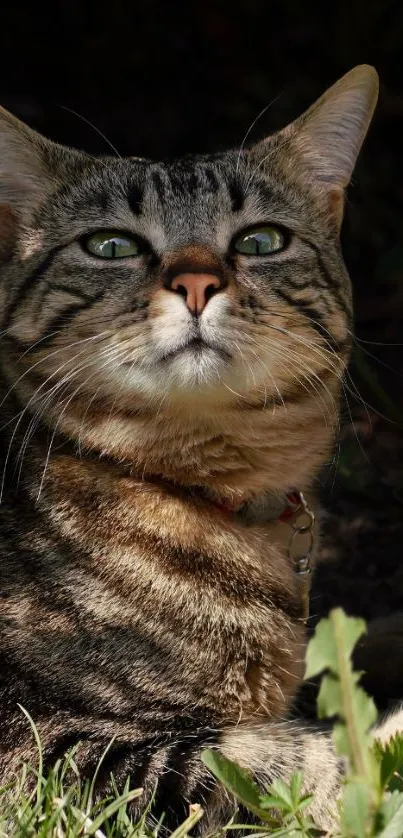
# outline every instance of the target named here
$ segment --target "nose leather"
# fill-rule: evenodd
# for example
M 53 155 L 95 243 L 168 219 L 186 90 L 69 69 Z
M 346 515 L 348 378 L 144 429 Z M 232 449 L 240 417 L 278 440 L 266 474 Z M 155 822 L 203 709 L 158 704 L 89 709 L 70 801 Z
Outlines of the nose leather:
M 184 297 L 186 304 L 193 315 L 200 315 L 210 299 L 222 286 L 219 277 L 213 274 L 192 273 L 190 272 L 176 275 L 170 285 L 171 290 L 176 292 Z

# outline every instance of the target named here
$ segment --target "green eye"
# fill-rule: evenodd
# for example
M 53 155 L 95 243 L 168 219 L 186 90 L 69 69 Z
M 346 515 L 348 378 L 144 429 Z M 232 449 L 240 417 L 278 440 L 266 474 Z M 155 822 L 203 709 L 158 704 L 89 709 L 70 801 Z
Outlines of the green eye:
M 285 238 L 283 233 L 278 228 L 270 226 L 262 226 L 250 230 L 237 238 L 234 243 L 234 247 L 237 252 L 244 255 L 257 256 L 262 256 L 269 255 L 284 248 Z
M 104 259 L 118 259 L 128 257 L 138 256 L 141 252 L 141 247 L 138 242 L 124 233 L 112 231 L 107 233 L 106 231 L 92 234 L 84 241 L 84 246 L 91 254 Z

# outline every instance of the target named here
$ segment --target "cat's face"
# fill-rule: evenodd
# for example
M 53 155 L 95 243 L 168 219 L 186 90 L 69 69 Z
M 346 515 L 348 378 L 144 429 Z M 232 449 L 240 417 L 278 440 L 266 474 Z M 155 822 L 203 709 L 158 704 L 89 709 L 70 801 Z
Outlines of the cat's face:
M 56 416 L 76 403 L 100 410 L 135 410 L 142 405 L 183 404 L 209 410 L 242 400 L 258 405 L 281 403 L 288 393 L 311 388 L 313 393 L 331 377 L 339 378 L 347 358 L 351 324 L 350 288 L 338 245 L 343 190 L 347 183 L 374 106 L 376 80 L 370 68 L 358 68 L 338 83 L 303 119 L 249 151 L 185 159 L 166 164 L 136 159 L 95 159 L 46 143 L 5 113 L 2 123 L 0 194 L 3 329 L 9 344 L 7 375 L 16 392 L 37 411 Z

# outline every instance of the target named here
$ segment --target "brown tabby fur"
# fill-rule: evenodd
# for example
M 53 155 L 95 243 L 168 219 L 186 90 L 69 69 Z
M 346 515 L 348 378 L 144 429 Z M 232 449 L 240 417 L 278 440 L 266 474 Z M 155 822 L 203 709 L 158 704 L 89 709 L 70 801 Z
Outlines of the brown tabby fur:
M 116 736 L 98 780 L 102 789 L 111 770 L 122 784 L 128 775 L 150 795 L 158 778 L 155 812 L 166 810 L 168 826 L 184 816 L 187 802 L 206 801 L 210 824 L 225 816 L 229 805 L 207 775 L 200 760 L 200 747 L 210 744 L 253 770 L 259 782 L 301 766 L 308 787 L 318 789 L 314 813 L 324 825 L 330 821 L 329 802 L 336 795 L 342 769 L 325 732 L 301 729 L 286 718 L 301 679 L 305 637 L 299 581 L 288 556 L 289 526 L 261 513 L 248 517 L 223 511 L 219 503 L 246 504 L 297 486 L 315 509 L 314 477 L 331 455 L 337 430 L 340 389 L 351 341 L 351 293 L 338 242 L 344 192 L 376 102 L 376 74 L 366 66 L 351 72 L 293 125 L 249 151 L 168 164 L 106 158 L 98 160 L 48 143 L 3 111 L 0 145 L 0 218 L 1 298 L 4 315 L 2 350 L 4 460 L 1 515 L 0 626 L 1 683 L 0 779 L 6 779 L 22 759 L 34 758 L 32 735 L 17 703 L 27 708 L 37 723 L 49 764 L 79 739 L 81 769 L 90 773 L 110 737 Z M 152 243 L 154 255 L 118 264 L 88 256 L 76 242 L 96 229 L 131 231 Z M 240 230 L 269 221 L 293 231 L 287 248 L 264 263 L 227 253 L 228 241 Z M 197 327 L 206 345 L 190 350 L 185 348 L 196 327 L 182 298 L 169 289 L 170 278 L 187 271 L 212 274 L 220 279 L 220 291 L 209 301 Z

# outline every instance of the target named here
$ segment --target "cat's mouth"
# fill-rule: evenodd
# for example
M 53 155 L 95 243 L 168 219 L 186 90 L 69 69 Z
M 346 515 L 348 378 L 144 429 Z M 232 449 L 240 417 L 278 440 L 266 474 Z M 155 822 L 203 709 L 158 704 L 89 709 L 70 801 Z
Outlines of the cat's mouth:
M 213 352 L 224 360 L 228 362 L 232 360 L 231 354 L 223 348 L 209 342 L 199 336 L 195 336 L 186 343 L 179 346 L 172 350 L 167 351 L 161 354 L 158 358 L 159 362 L 165 362 L 188 353 L 191 353 L 193 357 L 199 357 L 208 351 Z

